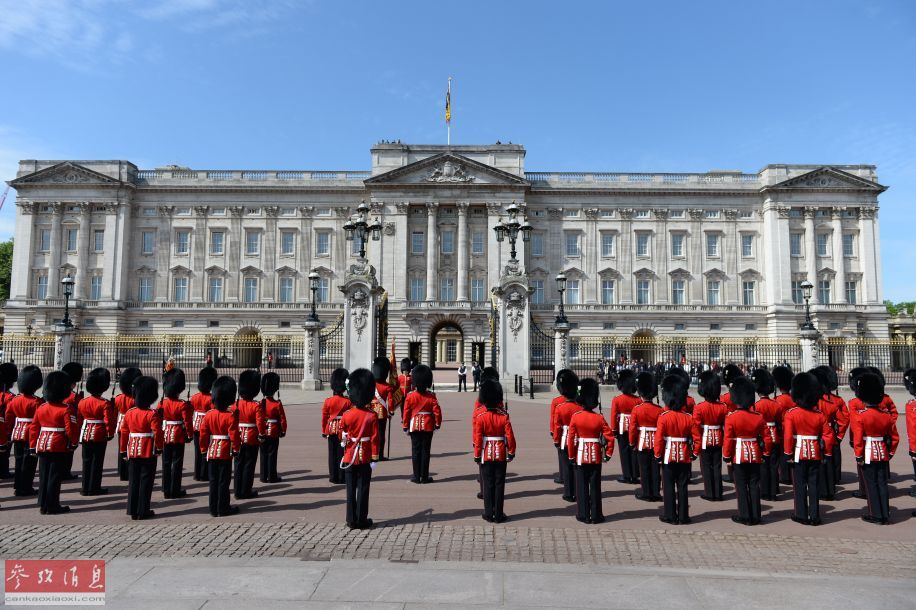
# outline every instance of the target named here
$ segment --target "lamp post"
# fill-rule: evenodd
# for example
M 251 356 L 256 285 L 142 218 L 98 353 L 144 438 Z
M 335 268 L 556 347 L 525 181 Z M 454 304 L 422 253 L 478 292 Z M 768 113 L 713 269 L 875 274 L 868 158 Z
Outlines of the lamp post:
M 373 220 L 369 218 L 370 208 L 366 201 L 362 201 L 357 208 L 357 213 L 351 216 L 343 226 L 346 233 L 346 241 L 352 241 L 359 238 L 359 258 L 365 261 L 366 255 L 366 242 L 370 235 L 373 241 L 379 241 L 381 237 L 381 232 L 382 226 L 379 218 L 377 217 Z
M 524 243 L 529 242 L 532 226 L 528 223 L 526 218 L 519 220 L 518 215 L 520 211 L 520 207 L 513 201 L 506 209 L 508 215 L 508 219 L 505 223 L 501 218 L 494 228 L 496 234 L 497 242 L 503 242 L 506 237 L 509 237 L 510 247 L 510 261 L 516 261 L 516 244 L 520 232 Z
M 804 280 L 800 286 L 802 290 L 805 303 L 805 321 L 800 330 L 817 330 L 811 319 L 810 304 L 810 300 L 814 286 L 810 281 Z
M 74 280 L 69 273 L 68 275 L 60 281 L 63 287 L 63 293 L 65 300 L 65 309 L 62 324 L 65 328 L 72 328 L 73 326 L 69 314 L 69 301 L 73 293 Z
M 320 276 L 317 270 L 313 269 L 308 276 L 311 291 L 312 295 L 310 320 L 317 323 L 319 319 L 316 312 L 316 306 L 317 294 L 320 287 Z
M 560 272 L 555 279 L 559 296 L 559 310 L 555 320 L 557 324 L 567 324 L 568 320 L 565 314 L 564 305 L 564 295 L 566 288 L 567 279 L 564 273 Z

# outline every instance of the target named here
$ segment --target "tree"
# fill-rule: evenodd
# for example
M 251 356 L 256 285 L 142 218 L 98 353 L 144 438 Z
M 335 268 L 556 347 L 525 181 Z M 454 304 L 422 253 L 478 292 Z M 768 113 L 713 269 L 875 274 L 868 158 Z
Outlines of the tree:
M 0 300 L 4 300 L 8 299 L 10 295 L 13 255 L 13 240 L 10 239 L 4 242 L 0 242 Z
M 886 307 L 887 311 L 890 316 L 905 315 L 913 315 L 916 310 L 916 301 L 911 301 L 895 303 L 885 299 L 884 304 Z

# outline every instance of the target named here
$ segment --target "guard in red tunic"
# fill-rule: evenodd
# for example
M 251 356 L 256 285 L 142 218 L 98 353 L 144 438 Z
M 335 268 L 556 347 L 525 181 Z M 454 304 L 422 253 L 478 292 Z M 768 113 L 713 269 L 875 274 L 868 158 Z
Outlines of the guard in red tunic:
M 134 404 L 125 414 L 121 423 L 119 440 L 121 452 L 127 455 L 129 479 L 127 505 L 127 512 L 134 521 L 152 518 L 155 514 L 151 507 L 151 499 L 156 470 L 157 457 L 163 450 L 163 438 L 162 422 L 158 409 L 152 408 L 158 397 L 158 383 L 153 377 L 140 376 L 134 382 L 132 392 Z
M 108 494 L 108 490 L 101 487 L 104 460 L 107 444 L 114 436 L 117 418 L 113 403 L 103 395 L 111 385 L 111 374 L 107 368 L 97 368 L 90 371 L 86 381 L 86 390 L 90 395 L 80 401 L 78 408 L 81 424 L 78 441 L 82 444 L 82 496 L 91 496 Z
M 215 380 L 210 387 L 212 407 L 200 421 L 199 442 L 195 444 L 195 451 L 205 456 L 207 465 L 209 486 L 209 510 L 212 517 L 230 516 L 239 513 L 238 507 L 230 505 L 231 458 L 240 451 L 240 442 L 237 411 L 230 411 L 230 407 L 236 400 L 237 384 L 231 377 L 223 376 Z
M 662 407 L 652 402 L 656 398 L 658 389 L 654 374 L 647 372 L 642 372 L 636 378 L 636 388 L 642 402 L 634 407 L 630 418 L 629 437 L 629 442 L 636 450 L 641 478 L 641 489 L 636 491 L 636 498 L 644 501 L 657 502 L 662 500 L 660 489 L 660 461 L 656 458 L 654 450 L 658 418 L 662 411 Z
M 721 386 L 721 379 L 713 370 L 706 370 L 700 374 L 698 381 L 698 393 L 705 399 L 695 407 L 693 417 L 697 426 L 697 432 L 694 438 L 694 450 L 699 452 L 700 468 L 704 486 L 704 492 L 700 497 L 705 500 L 720 502 L 723 498 L 722 475 L 722 449 L 724 420 L 728 412 L 727 406 L 720 400 Z
M 914 480 L 916 480 L 916 398 L 912 398 L 905 404 L 905 418 L 908 441 L 909 456 L 911 459 L 914 471 Z M 916 397 L 916 369 L 909 369 L 905 371 L 903 378 L 905 387 L 911 396 Z M 910 497 L 916 497 L 916 487 L 909 492 Z M 916 510 L 912 515 L 916 517 Z
M 84 368 L 80 363 L 74 362 L 68 362 L 60 369 L 70 376 L 72 382 L 71 391 L 65 402 L 66 406 L 70 409 L 71 415 L 77 425 L 81 426 L 78 413 L 78 406 L 80 401 L 84 398 L 84 394 L 82 390 L 82 380 L 84 372 Z M 64 480 L 67 481 L 76 479 L 78 477 L 72 471 L 74 456 L 77 445 L 74 445 L 68 458 Z
M 10 432 L 9 436 L 15 460 L 14 465 L 14 496 L 33 496 L 38 493 L 34 486 L 34 481 L 37 464 L 36 456 L 30 452 L 29 441 L 29 428 L 37 410 L 44 400 L 34 395 L 42 387 L 43 377 L 40 369 L 34 365 L 27 365 L 19 373 L 17 384 L 20 394 L 11 401 L 7 408 L 7 419 Z
M 70 378 L 66 373 L 56 371 L 49 374 L 44 383 L 44 391 L 45 403 L 38 407 L 32 420 L 29 424 L 29 444 L 31 452 L 36 453 L 39 461 L 39 488 L 38 497 L 41 514 L 57 514 L 69 512 L 70 507 L 60 505 L 60 490 L 68 459 L 78 441 L 78 430 L 70 409 L 65 402 L 71 391 Z
M 723 368 L 722 375 L 722 382 L 729 390 L 721 396 L 721 402 L 725 404 L 729 413 L 733 412 L 738 408 L 731 399 L 730 395 L 730 389 L 735 380 L 744 376 L 743 372 L 737 365 L 729 363 Z
M 680 376 L 668 374 L 661 382 L 662 398 L 666 408 L 658 417 L 653 443 L 654 456 L 662 465 L 664 497 L 664 514 L 658 518 L 663 522 L 674 524 L 690 524 L 688 501 L 688 491 L 691 461 L 697 457 L 692 447 L 697 425 L 694 419 L 685 411 L 689 386 Z
M 114 400 L 114 404 L 117 414 L 116 429 L 120 437 L 121 424 L 124 416 L 128 410 L 134 406 L 133 391 L 133 382 L 143 374 L 139 368 L 129 367 L 124 370 L 118 380 L 118 384 L 121 394 L 117 395 Z M 119 452 L 118 457 L 117 466 L 118 476 L 121 481 L 128 481 L 128 477 L 127 458 L 126 454 Z M 119 437 L 118 444 L 119 449 L 122 445 Z
M 475 423 L 478 416 L 487 412 L 487 407 L 476 398 L 471 418 L 471 431 L 472 445 L 475 440 Z M 478 388 L 483 381 L 491 380 L 499 384 L 499 375 L 495 367 L 485 367 L 480 372 L 479 379 L 475 382 Z M 482 500 L 484 497 L 484 485 L 482 472 L 482 468 L 479 468 L 477 480 L 480 487 L 477 498 Z M 498 407 L 508 415 L 508 407 L 504 398 Z M 473 449 L 477 451 L 477 446 L 473 444 Z
M 575 372 L 569 369 L 563 369 L 556 374 L 556 387 L 560 394 L 552 400 L 550 411 L 550 432 L 558 455 L 558 476 L 554 479 L 555 483 L 562 484 L 564 488 L 563 498 L 568 500 L 575 497 L 575 481 L 572 475 L 572 464 L 568 457 L 566 444 L 569 421 L 573 413 L 581 410 L 575 403 L 578 390 L 579 379 Z M 563 410 L 562 416 L 558 413 Z
M 348 393 L 353 406 L 344 413 L 340 422 L 339 431 L 344 448 L 343 467 L 345 471 L 347 496 L 346 511 L 346 524 L 352 529 L 368 529 L 374 527 L 373 521 L 368 518 L 370 484 L 372 470 L 378 461 L 379 453 L 378 416 L 370 407 L 376 391 L 374 374 L 366 369 L 358 369 L 349 376 Z
M 690 375 L 679 365 L 673 365 L 666 371 L 666 375 L 675 375 L 681 378 L 687 386 L 688 390 L 686 405 L 683 411 L 689 415 L 692 415 L 696 407 L 696 402 L 694 398 L 688 394 L 691 382 Z
M 820 468 L 820 499 L 833 500 L 836 494 L 837 478 L 837 464 L 841 462 L 840 442 L 845 435 L 850 424 L 847 407 L 844 400 L 835 394 L 838 384 L 837 374 L 832 367 L 824 365 L 815 368 L 810 371 L 818 379 L 825 391 L 819 403 L 818 408 L 825 416 L 834 434 L 835 442 L 831 450 L 831 459 L 822 461 Z
M 267 426 L 265 411 L 261 402 L 255 400 L 260 391 L 261 375 L 255 370 L 245 370 L 239 376 L 238 388 L 239 398 L 232 409 L 238 413 L 241 448 L 235 464 L 235 486 L 234 493 L 237 500 L 257 497 L 258 492 L 252 490 L 260 444 L 266 439 Z
M 833 445 L 833 433 L 824 415 L 816 409 L 824 390 L 817 378 L 809 373 L 800 373 L 793 378 L 791 395 L 796 407 L 787 411 L 784 417 L 784 450 L 790 457 L 794 469 L 793 480 L 795 507 L 794 521 L 807 525 L 821 525 L 819 510 L 818 470 L 822 458 Z M 823 444 L 825 451 L 820 450 Z
M 345 484 L 345 479 L 341 464 L 343 453 L 339 435 L 339 426 L 343 415 L 352 405 L 346 394 L 346 386 L 349 373 L 345 368 L 338 368 L 332 372 L 330 380 L 332 395 L 325 400 L 322 407 L 321 426 L 322 436 L 328 440 L 328 462 L 329 482 L 333 484 Z
M 614 436 L 607 422 L 601 414 L 594 411 L 600 404 L 600 389 L 596 380 L 589 378 L 582 380 L 576 402 L 581 409 L 571 416 L 567 437 L 566 447 L 568 459 L 575 465 L 574 474 L 576 482 L 577 520 L 584 523 L 596 524 L 604 522 L 601 491 L 601 477 L 602 463 L 610 460 L 614 450 Z
M 279 398 L 279 392 L 280 380 L 279 375 L 273 372 L 264 373 L 261 381 L 262 401 L 264 408 L 267 428 L 265 439 L 260 448 L 260 482 L 273 483 L 281 482 L 282 478 L 278 474 L 278 453 L 280 438 L 285 437 L 287 430 L 287 420 L 282 402 Z
M 505 483 L 507 463 L 513 460 L 516 452 L 516 441 L 508 414 L 503 408 L 503 393 L 501 385 L 496 380 L 486 379 L 480 386 L 477 402 L 484 406 L 484 410 L 473 418 L 474 459 L 480 466 L 479 470 L 482 481 L 484 509 L 482 516 L 485 521 L 501 523 L 509 519 L 504 511 Z
M 7 422 L 6 416 L 8 407 L 15 396 L 12 391 L 18 376 L 18 369 L 13 362 L 0 363 L 0 479 L 7 479 L 12 477 L 9 468 L 9 461 L 12 446 L 9 439 L 12 428 L 12 421 Z
M 784 418 L 785 413 L 790 409 L 795 407 L 795 404 L 791 397 L 791 385 L 794 375 L 790 368 L 786 366 L 778 366 L 773 368 L 772 372 L 778 392 L 774 399 L 779 404 L 781 413 L 780 420 Z M 781 484 L 792 485 L 792 469 L 788 461 L 788 456 L 781 451 L 774 451 L 774 455 L 778 453 L 779 469 L 779 480 Z
M 164 498 L 169 499 L 177 499 L 187 496 L 187 491 L 182 486 L 185 445 L 193 442 L 193 409 L 190 402 L 181 398 L 186 389 L 186 379 L 183 370 L 176 367 L 164 373 L 162 386 L 164 398 L 160 403 L 159 409 L 162 420 L 164 443 L 162 458 L 162 483 Z
M 723 460 L 734 465 L 735 486 L 739 515 L 731 517 L 733 521 L 745 525 L 758 525 L 761 521 L 761 465 L 766 457 L 771 455 L 774 445 L 764 417 L 751 409 L 755 403 L 755 385 L 750 379 L 744 377 L 734 380 L 731 389 L 732 400 L 737 409 L 726 417 L 723 450 Z
M 400 373 L 398 376 L 398 384 L 400 388 L 402 396 L 406 397 L 409 392 L 413 390 L 411 375 L 411 362 L 409 358 L 403 358 L 400 362 Z
M 385 454 L 385 445 L 388 423 L 395 414 L 397 406 L 394 402 L 394 388 L 388 383 L 391 366 L 389 360 L 379 355 L 373 362 L 372 371 L 376 381 L 376 389 L 372 407 L 378 418 L 378 423 L 380 446 L 380 460 L 384 461 L 389 458 Z
M 435 394 L 430 391 L 433 381 L 433 373 L 427 365 L 418 365 L 412 369 L 412 379 L 415 390 L 404 399 L 402 429 L 411 437 L 413 470 L 412 482 L 422 484 L 430 483 L 434 481 L 429 475 L 429 468 L 432 438 L 435 430 L 440 428 L 442 420 L 442 412 Z
M 863 520 L 870 523 L 889 524 L 888 478 L 888 463 L 895 453 L 899 442 L 899 437 L 894 419 L 890 413 L 881 410 L 880 405 L 884 397 L 884 382 L 876 375 L 867 372 L 858 380 L 856 396 L 866 407 L 859 410 L 853 424 L 855 428 L 855 455 L 857 462 L 861 462 L 866 484 L 868 513 L 862 516 Z
M 211 388 L 218 375 L 216 369 L 211 366 L 206 366 L 199 371 L 197 384 L 198 392 L 191 396 L 190 401 L 193 411 L 193 417 L 192 422 L 195 448 L 200 446 L 200 425 L 204 416 L 212 407 Z M 194 449 L 194 481 L 208 481 L 208 470 L 205 453 Z
M 621 393 L 612 400 L 611 407 L 610 424 L 616 437 L 619 456 L 621 464 L 622 476 L 617 482 L 629 484 L 639 484 L 640 480 L 638 466 L 635 449 L 630 445 L 629 434 L 630 418 L 634 407 L 642 401 L 636 393 L 635 375 L 631 369 L 624 369 L 618 374 L 617 387 Z
M 751 377 L 755 387 L 756 392 L 760 397 L 753 409 L 763 417 L 769 442 L 776 449 L 763 455 L 763 460 L 760 470 L 760 498 L 769 501 L 775 501 L 780 493 L 779 484 L 779 456 L 783 455 L 782 446 L 783 411 L 779 403 L 771 397 L 775 390 L 775 381 L 773 375 L 763 367 L 755 370 Z

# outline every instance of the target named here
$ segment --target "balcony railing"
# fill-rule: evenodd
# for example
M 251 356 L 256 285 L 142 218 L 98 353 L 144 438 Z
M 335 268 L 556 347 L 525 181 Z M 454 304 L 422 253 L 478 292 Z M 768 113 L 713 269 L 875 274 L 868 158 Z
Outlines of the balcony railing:
M 480 311 L 489 310 L 491 304 L 487 301 L 478 302 L 470 301 L 407 301 L 406 308 L 413 309 L 440 310 L 441 309 L 456 310 Z
M 295 302 L 291 303 L 275 302 L 257 302 L 253 303 L 237 302 L 177 302 L 171 301 L 163 302 L 151 301 L 153 302 L 128 301 L 125 305 L 127 309 L 182 309 L 215 310 L 229 309 L 238 310 L 311 310 L 311 302 Z M 343 303 L 317 303 L 316 310 L 323 311 L 339 310 L 343 308 Z
M 758 174 L 729 173 L 628 173 L 606 172 L 526 172 L 525 176 L 527 180 L 535 184 L 579 185 L 592 184 L 600 187 L 605 185 L 616 186 L 655 187 L 674 187 L 681 186 L 688 187 L 721 186 L 747 188 L 756 188 L 761 183 Z
M 765 313 L 768 307 L 761 305 L 680 305 L 656 304 L 648 305 L 626 304 L 565 304 L 564 308 L 566 312 L 608 312 L 623 311 L 630 312 L 634 311 L 649 312 L 676 312 L 693 313 L 697 312 L 734 313 L 740 312 L 745 313 Z M 554 304 L 532 304 L 531 308 L 535 311 L 558 311 L 558 306 Z
M 238 183 L 260 183 L 274 181 L 287 183 L 292 182 L 318 182 L 359 183 L 371 177 L 371 171 L 319 171 L 277 170 L 218 170 L 154 169 L 152 170 L 138 170 L 137 175 L 137 183 L 151 185 L 160 184 L 189 183 L 227 182 Z

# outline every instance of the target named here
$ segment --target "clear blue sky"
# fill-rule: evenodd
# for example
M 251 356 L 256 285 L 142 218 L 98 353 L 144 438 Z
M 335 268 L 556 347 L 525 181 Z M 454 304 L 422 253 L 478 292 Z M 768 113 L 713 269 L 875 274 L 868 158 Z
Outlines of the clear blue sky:
M 272 0 L 0 0 L 0 178 L 12 179 L 18 158 L 126 159 L 147 168 L 172 162 L 198 168 L 368 169 L 370 145 L 380 139 L 444 143 L 443 102 L 447 76 L 453 76 L 453 143 L 515 142 L 526 145 L 528 170 L 660 171 L 757 170 L 767 163 L 876 163 L 880 181 L 891 188 L 881 197 L 881 246 L 887 299 L 916 300 L 911 272 L 916 252 L 910 208 L 916 195 L 916 1 L 762 2 L 304 2 Z M 0 214 L 0 239 L 12 233 L 14 206 L 9 199 Z

